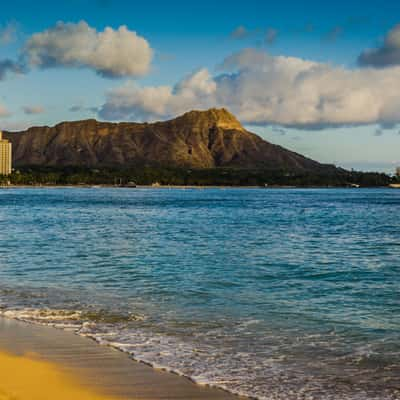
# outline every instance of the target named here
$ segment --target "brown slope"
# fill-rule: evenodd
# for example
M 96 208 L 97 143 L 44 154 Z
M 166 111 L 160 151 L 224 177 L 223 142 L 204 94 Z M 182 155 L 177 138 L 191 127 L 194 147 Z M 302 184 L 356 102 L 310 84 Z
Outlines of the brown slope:
M 9 133 L 5 135 L 13 144 L 13 159 L 16 166 L 38 165 L 45 166 L 88 166 L 93 167 L 147 165 L 163 165 L 180 167 L 203 168 L 225 167 L 300 170 L 322 170 L 333 167 L 323 165 L 276 145 L 272 144 L 245 130 L 236 118 L 225 109 L 212 109 L 207 111 L 192 111 L 170 121 L 151 123 L 112 123 L 89 120 L 61 123 L 53 127 L 34 127 L 22 132 Z

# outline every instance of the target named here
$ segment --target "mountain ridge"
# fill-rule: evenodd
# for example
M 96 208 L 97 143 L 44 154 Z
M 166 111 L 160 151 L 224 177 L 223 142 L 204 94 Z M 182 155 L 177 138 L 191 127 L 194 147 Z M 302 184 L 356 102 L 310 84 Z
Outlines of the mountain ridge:
M 267 141 L 255 134 L 246 130 L 234 115 L 224 108 L 220 109 L 213 108 L 205 111 L 193 110 L 170 120 L 150 123 L 128 122 L 104 122 L 91 119 L 76 121 L 64 121 L 52 126 L 36 126 L 17 132 L 5 132 L 5 137 L 13 143 L 13 161 L 15 166 L 42 166 L 127 167 L 143 165 L 152 165 L 202 169 L 223 167 L 238 168 L 260 168 L 281 170 L 321 172 L 336 169 L 331 165 L 322 164 Z

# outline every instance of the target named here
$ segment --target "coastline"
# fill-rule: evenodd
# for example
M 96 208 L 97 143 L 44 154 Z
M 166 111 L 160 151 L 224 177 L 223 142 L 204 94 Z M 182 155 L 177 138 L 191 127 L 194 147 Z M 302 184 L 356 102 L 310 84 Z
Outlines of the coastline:
M 349 186 L 301 186 L 287 185 L 251 186 L 242 186 L 234 185 L 230 186 L 226 185 L 197 185 L 147 185 L 127 186 L 109 185 L 105 184 L 97 185 L 79 185 L 67 184 L 65 185 L 0 185 L 0 189 L 113 189 L 160 189 L 164 190 L 173 189 L 179 189 L 183 190 L 192 189 L 202 190 L 211 189 L 264 189 L 268 190 L 275 189 L 353 189 L 398 189 L 400 186 L 391 185 L 383 186 L 365 186 L 361 187 Z
M 163 371 L 159 371 L 145 364 L 133 360 L 119 350 L 106 346 L 102 346 L 87 338 L 81 337 L 69 332 L 50 327 L 35 325 L 16 320 L 0 317 L 0 360 L 5 370 L 11 365 L 16 387 L 7 375 L 0 374 L 0 400 L 9 400 L 13 388 L 18 387 L 18 399 L 24 400 L 40 398 L 44 400 L 52 398 L 53 390 L 61 390 L 66 393 L 73 394 L 76 400 L 105 400 L 128 399 L 158 400 L 165 399 L 233 400 L 239 397 L 222 390 L 197 385 L 183 377 Z M 41 383 L 37 384 L 33 380 L 39 373 Z M 49 386 L 43 386 L 43 382 L 47 382 Z

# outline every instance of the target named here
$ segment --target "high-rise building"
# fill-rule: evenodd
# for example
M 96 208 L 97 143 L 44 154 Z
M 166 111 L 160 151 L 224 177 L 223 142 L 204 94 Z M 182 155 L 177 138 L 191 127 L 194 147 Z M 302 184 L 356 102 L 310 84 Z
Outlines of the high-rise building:
M 0 175 L 7 175 L 11 174 L 12 170 L 12 144 L 8 140 L 4 139 L 3 138 L 1 130 L 0 132 Z

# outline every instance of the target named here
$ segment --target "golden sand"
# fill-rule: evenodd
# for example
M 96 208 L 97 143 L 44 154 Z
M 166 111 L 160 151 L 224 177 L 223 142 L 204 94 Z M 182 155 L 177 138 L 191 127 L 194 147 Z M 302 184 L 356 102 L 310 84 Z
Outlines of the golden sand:
M 87 388 L 76 378 L 64 371 L 57 365 L 37 359 L 32 355 L 16 356 L 0 352 L 0 400 L 117 400 L 117 398 L 100 394 L 91 389 Z

